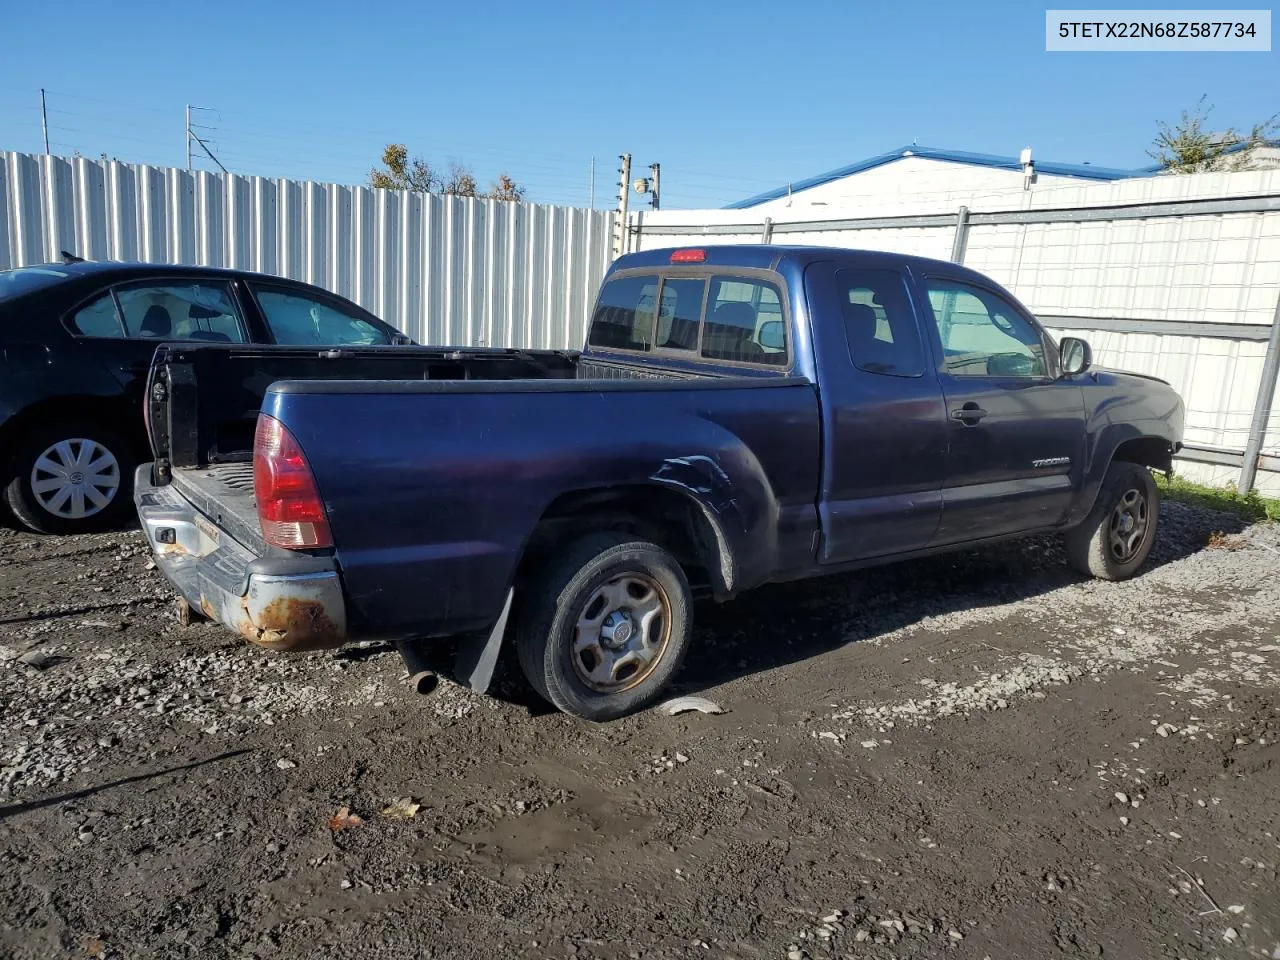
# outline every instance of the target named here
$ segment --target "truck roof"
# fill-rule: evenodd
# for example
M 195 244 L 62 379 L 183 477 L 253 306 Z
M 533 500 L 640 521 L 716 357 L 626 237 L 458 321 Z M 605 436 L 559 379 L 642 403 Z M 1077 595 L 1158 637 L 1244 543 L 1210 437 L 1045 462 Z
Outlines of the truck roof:
M 696 263 L 685 263 L 690 266 L 718 266 L 775 270 L 783 259 L 802 267 L 812 262 L 835 259 L 861 261 L 867 264 L 886 267 L 904 265 L 924 271 L 944 267 L 951 273 L 970 274 L 979 279 L 979 274 L 953 262 L 900 253 L 831 246 L 768 244 L 702 244 L 693 243 L 675 247 L 667 247 L 625 254 L 613 263 L 611 270 L 645 267 L 666 267 L 672 265 L 672 254 L 678 250 L 705 250 L 705 259 Z

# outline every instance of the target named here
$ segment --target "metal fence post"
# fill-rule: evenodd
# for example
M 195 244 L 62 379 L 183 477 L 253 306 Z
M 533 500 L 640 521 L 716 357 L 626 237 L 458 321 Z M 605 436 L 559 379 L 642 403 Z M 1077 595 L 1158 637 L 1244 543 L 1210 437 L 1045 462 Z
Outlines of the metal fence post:
M 958 211 L 951 255 L 951 261 L 959 264 L 963 264 L 969 224 L 969 207 L 961 205 Z
M 765 244 L 769 244 L 772 238 L 774 225 L 772 217 L 765 217 L 763 224 L 760 243 Z
M 1254 486 L 1257 468 L 1267 431 L 1268 422 L 1275 397 L 1278 376 L 1280 372 L 1280 296 L 1278 296 L 1250 427 L 1248 439 L 1244 453 L 1238 488 L 1241 493 L 1247 494 Z

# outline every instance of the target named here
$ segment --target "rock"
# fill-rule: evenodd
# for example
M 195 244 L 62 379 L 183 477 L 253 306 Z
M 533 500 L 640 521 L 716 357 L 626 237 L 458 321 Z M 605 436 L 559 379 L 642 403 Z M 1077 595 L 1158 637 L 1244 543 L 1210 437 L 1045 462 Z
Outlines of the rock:
M 860 929 L 856 931 L 854 938 L 856 942 L 865 942 L 871 936 L 868 931 Z
M 1176 726 L 1170 723 L 1162 723 L 1156 727 L 1155 731 L 1157 735 L 1163 738 L 1167 738 L 1172 733 L 1176 733 L 1178 729 Z
M 1114 795 L 1115 799 L 1121 803 L 1129 803 L 1129 798 L 1126 793 L 1121 791 L 1117 791 Z
M 868 749 L 874 749 L 879 745 L 877 740 L 870 740 L 862 741 L 861 744 L 862 747 Z
M 1223 934 L 1223 939 L 1227 942 L 1231 943 L 1236 941 L 1239 935 L 1237 930 L 1233 927 L 1228 927 Z
M 682 764 L 688 762 L 689 758 L 688 756 L 680 752 L 676 752 L 674 756 L 677 763 L 681 763 Z
M 843 911 L 837 910 L 822 918 L 824 923 L 835 923 L 841 920 L 844 915 Z
M 297 767 L 296 762 L 286 758 L 281 758 L 276 761 L 277 768 L 284 770 L 292 769 Z
M 82 828 L 78 833 L 78 839 L 82 842 L 86 843 L 94 841 L 95 836 L 94 831 L 87 828 Z
M 36 670 L 43 670 L 65 661 L 70 658 L 45 652 L 37 649 L 33 649 L 26 652 L 17 657 L 17 662 Z
M 340 883 L 340 887 L 343 889 L 350 889 L 352 886 L 352 882 L 348 879 L 344 878 Z
M 948 937 L 952 940 L 959 941 L 964 939 L 964 934 L 958 930 L 954 929 L 950 929 L 948 932 Z
M 788 951 L 787 956 L 788 960 L 803 960 L 804 955 L 802 951 L 798 949 L 793 949 Z
M 1245 908 L 1243 905 L 1231 905 L 1226 908 L 1229 913 L 1235 914 L 1239 914 L 1244 912 Z
M 668 716 L 674 716 L 684 712 L 695 711 L 707 714 L 722 714 L 726 711 L 716 703 L 706 698 L 694 696 L 683 696 L 674 698 L 662 704 L 659 709 Z

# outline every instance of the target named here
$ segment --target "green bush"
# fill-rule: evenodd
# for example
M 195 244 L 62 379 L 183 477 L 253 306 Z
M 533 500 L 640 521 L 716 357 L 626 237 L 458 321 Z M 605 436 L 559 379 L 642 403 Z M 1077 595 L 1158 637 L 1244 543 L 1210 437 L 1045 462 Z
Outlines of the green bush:
M 1280 521 L 1280 500 L 1261 496 L 1255 489 L 1243 495 L 1233 488 L 1216 488 L 1198 484 L 1175 476 L 1167 480 L 1158 474 L 1156 480 L 1164 498 L 1206 508 L 1234 514 L 1250 521 Z

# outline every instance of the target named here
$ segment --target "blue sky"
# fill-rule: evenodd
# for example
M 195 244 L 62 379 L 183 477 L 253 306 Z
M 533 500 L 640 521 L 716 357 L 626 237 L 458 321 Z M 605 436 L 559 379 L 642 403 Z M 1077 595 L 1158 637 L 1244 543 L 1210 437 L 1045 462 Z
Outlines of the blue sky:
M 1038 159 L 1126 167 L 1143 166 L 1158 119 L 1172 120 L 1207 93 L 1216 126 L 1246 127 L 1280 110 L 1280 53 L 1045 53 L 1043 5 L 999 0 L 978 6 L 946 0 L 892 3 L 813 0 L 795 4 L 710 0 L 619 5 L 596 1 L 391 4 L 339 2 L 106 3 L 65 0 L 40 4 L 13 1 L 3 15 L 6 39 L 0 66 L 0 149 L 41 151 L 38 90 L 47 87 L 52 151 L 181 166 L 186 102 L 216 108 L 196 115 L 219 156 L 235 172 L 362 183 L 385 143 L 398 140 L 435 163 L 467 162 L 485 183 L 505 168 L 539 201 L 586 205 L 591 158 L 596 157 L 596 206 L 612 206 L 618 154 L 630 150 L 637 169 L 661 161 L 665 206 L 716 206 L 914 141 L 932 146 L 1011 155 L 1030 144 Z

